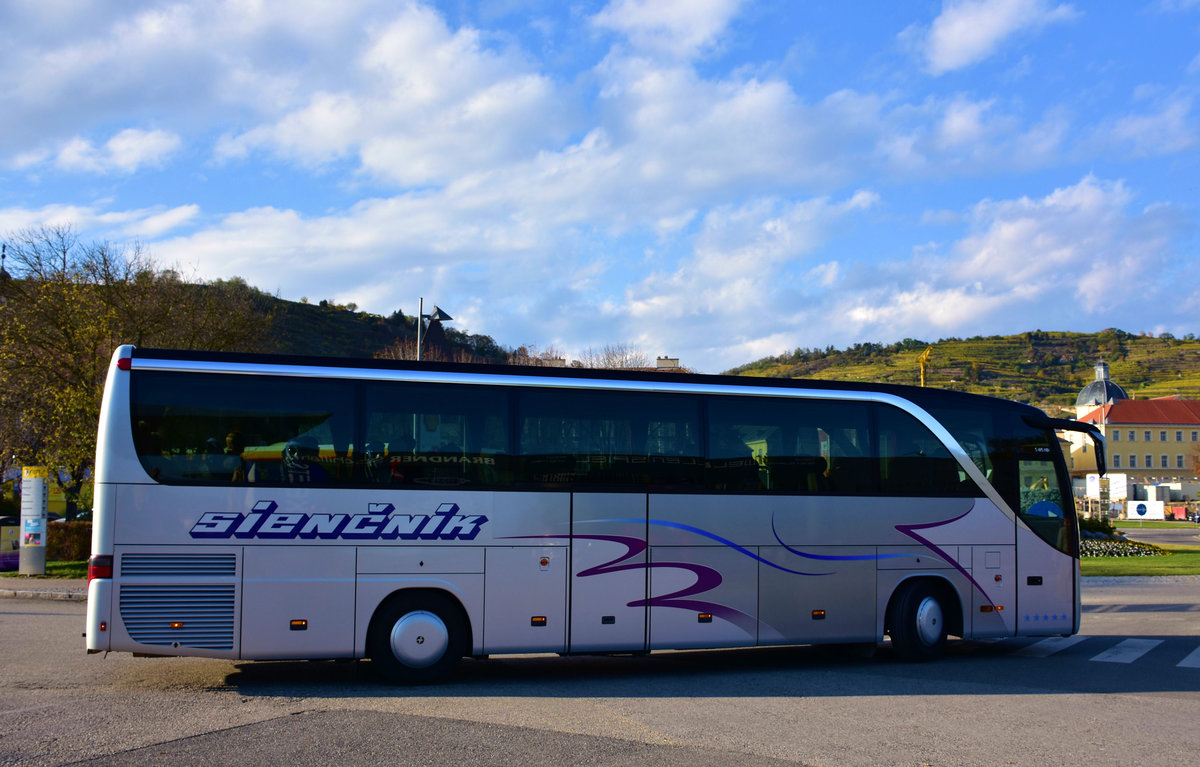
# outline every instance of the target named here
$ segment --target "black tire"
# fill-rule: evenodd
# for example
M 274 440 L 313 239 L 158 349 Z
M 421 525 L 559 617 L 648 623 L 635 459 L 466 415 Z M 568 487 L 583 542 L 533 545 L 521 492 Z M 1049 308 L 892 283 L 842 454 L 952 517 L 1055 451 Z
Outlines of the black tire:
M 423 591 L 394 594 L 378 608 L 372 619 L 367 636 L 367 654 L 377 672 L 390 683 L 407 685 L 433 683 L 447 678 L 467 651 L 468 629 L 465 616 L 458 602 L 444 593 Z
M 924 581 L 909 581 L 902 585 L 893 598 L 888 612 L 888 630 L 895 653 L 903 660 L 917 662 L 935 660 L 943 655 L 947 637 L 947 625 L 946 618 L 948 605 L 945 601 L 944 591 Z

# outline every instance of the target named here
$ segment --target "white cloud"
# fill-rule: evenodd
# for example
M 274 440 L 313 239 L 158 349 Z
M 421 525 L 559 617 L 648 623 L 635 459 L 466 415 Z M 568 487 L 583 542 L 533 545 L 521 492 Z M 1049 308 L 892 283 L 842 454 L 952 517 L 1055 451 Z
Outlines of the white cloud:
M 672 272 L 653 272 L 627 289 L 625 302 L 635 327 L 653 325 L 656 343 L 699 356 L 701 343 L 704 356 L 730 367 L 752 356 L 778 352 L 803 333 L 793 322 L 801 308 L 783 296 L 807 296 L 811 300 L 838 284 L 840 269 L 838 262 L 807 263 L 826 241 L 839 220 L 876 206 L 879 196 L 865 189 L 838 203 L 822 197 L 798 202 L 762 198 L 744 205 L 713 210 L 705 218 L 691 253 L 680 261 Z
M 192 204 L 181 206 L 168 210 L 148 215 L 126 227 L 126 231 L 131 236 L 142 238 L 157 238 L 194 220 L 200 213 L 200 206 Z
M 976 143 L 985 135 L 984 115 L 994 102 L 970 102 L 964 99 L 957 99 L 946 108 L 938 129 L 939 140 L 945 146 L 953 147 Z
M 970 233 L 955 243 L 946 257 L 920 250 L 906 263 L 898 261 L 877 271 L 879 285 L 871 286 L 872 276 L 863 275 L 856 295 L 840 302 L 838 314 L 850 317 L 852 334 L 889 338 L 952 332 L 972 334 L 968 328 L 986 327 L 1011 332 L 1022 329 L 1031 315 L 1044 325 L 1059 316 L 1065 327 L 1080 327 L 1090 317 L 1098 317 L 1103 326 L 1119 325 L 1114 316 L 1139 316 L 1145 307 L 1165 298 L 1152 276 L 1163 272 L 1172 258 L 1172 243 L 1182 227 L 1171 208 L 1154 207 L 1131 213 L 1132 193 L 1122 182 L 1101 181 L 1089 175 L 1073 186 L 1060 188 L 1042 198 L 979 202 L 971 212 Z
M 486 48 L 481 33 L 467 26 L 453 31 L 435 10 L 410 1 L 401 5 L 393 17 L 376 29 L 359 45 L 360 55 L 347 58 L 340 91 L 320 90 L 266 122 L 239 134 L 223 136 L 217 147 L 218 159 L 243 158 L 258 149 L 316 166 L 354 153 L 369 176 L 402 186 L 443 184 L 473 169 L 492 167 L 531 154 L 548 141 L 565 136 L 568 113 L 549 79 L 533 70 L 520 54 Z
M 184 205 L 169 210 L 161 206 L 141 209 L 110 210 L 111 200 L 98 200 L 89 205 L 49 205 L 38 208 L 15 208 L 0 209 L 0 233 L 49 226 L 68 226 L 83 234 L 84 239 L 123 240 L 159 237 L 194 220 L 201 213 L 197 205 Z
M 1079 15 L 1072 6 L 1065 4 L 1053 4 L 1051 0 L 944 0 L 942 12 L 934 21 L 928 30 L 906 30 L 907 35 L 916 34 L 928 71 L 936 76 L 975 64 L 991 56 L 1006 42 L 1019 33 L 1037 30 L 1048 25 L 1074 19 Z
M 173 133 L 161 130 L 145 131 L 131 128 L 120 131 L 99 148 L 89 141 L 77 137 L 66 143 L 57 153 L 54 164 L 61 170 L 103 174 L 113 172 L 131 174 L 145 167 L 162 167 L 165 160 L 181 147 L 181 138 Z
M 1106 131 L 1110 140 L 1131 147 L 1136 155 L 1155 155 L 1173 153 L 1192 147 L 1197 141 L 1191 98 L 1184 96 L 1171 99 L 1158 112 L 1151 114 L 1130 115 L 1119 119 Z
M 639 52 L 665 54 L 676 57 L 689 58 L 715 45 L 719 36 L 726 28 L 742 4 L 744 0 L 613 0 L 591 19 L 594 26 L 622 33 Z

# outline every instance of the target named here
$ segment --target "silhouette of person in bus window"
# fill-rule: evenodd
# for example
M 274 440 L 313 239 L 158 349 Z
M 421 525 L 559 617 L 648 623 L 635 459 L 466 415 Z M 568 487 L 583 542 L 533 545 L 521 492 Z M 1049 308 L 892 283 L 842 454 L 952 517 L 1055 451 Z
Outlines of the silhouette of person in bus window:
M 406 484 L 412 481 L 416 471 L 416 465 L 413 461 L 413 455 L 416 444 L 414 439 L 407 434 L 393 439 L 389 443 L 388 447 L 389 483 L 394 484 Z
M 368 441 L 364 447 L 363 470 L 367 482 L 377 484 L 386 484 L 389 480 L 389 466 L 384 445 L 376 441 Z
M 228 433 L 225 438 L 224 457 L 222 464 L 222 470 L 232 482 L 241 483 L 246 481 L 246 466 L 243 458 L 244 442 L 241 432 L 235 430 Z
M 328 478 L 327 470 L 318 463 L 319 455 L 319 448 L 315 438 L 308 435 L 300 435 L 288 442 L 282 450 L 282 481 L 291 484 L 308 484 L 325 483 Z

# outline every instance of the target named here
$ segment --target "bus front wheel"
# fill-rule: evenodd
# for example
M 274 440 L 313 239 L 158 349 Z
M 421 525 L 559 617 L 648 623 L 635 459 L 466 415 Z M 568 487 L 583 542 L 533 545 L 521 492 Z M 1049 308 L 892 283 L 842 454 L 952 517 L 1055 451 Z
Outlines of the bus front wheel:
M 888 624 L 894 650 L 899 657 L 908 661 L 929 661 L 940 657 L 944 650 L 947 637 L 946 610 L 943 592 L 930 583 L 922 581 L 911 581 L 904 584 L 894 597 L 889 611 Z
M 434 592 L 399 593 L 387 600 L 376 612 L 370 624 L 367 641 L 367 653 L 373 665 L 386 680 L 397 684 L 423 684 L 442 680 L 450 674 L 466 651 L 467 628 L 460 608 L 451 597 Z

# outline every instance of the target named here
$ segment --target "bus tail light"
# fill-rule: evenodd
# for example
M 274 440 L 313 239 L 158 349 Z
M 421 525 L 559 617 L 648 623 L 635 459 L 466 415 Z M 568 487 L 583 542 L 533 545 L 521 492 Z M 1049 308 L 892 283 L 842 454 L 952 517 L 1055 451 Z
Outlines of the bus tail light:
M 94 555 L 89 560 L 87 574 L 87 579 L 89 583 L 94 579 L 111 579 L 113 576 L 113 555 Z
M 117 360 L 117 368 L 122 371 L 127 371 L 131 370 L 131 358 L 127 357 L 122 357 Z

